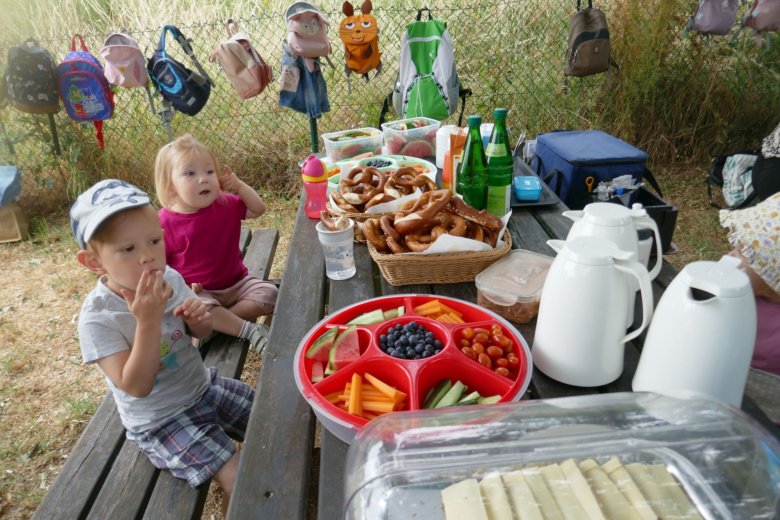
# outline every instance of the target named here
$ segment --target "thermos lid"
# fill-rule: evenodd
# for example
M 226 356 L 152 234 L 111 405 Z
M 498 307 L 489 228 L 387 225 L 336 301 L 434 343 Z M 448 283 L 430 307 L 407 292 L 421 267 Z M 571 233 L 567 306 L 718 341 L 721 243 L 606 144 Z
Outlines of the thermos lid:
M 740 259 L 726 255 L 718 261 L 701 261 L 693 262 L 685 266 L 680 274 L 690 287 L 701 290 L 722 298 L 734 298 L 741 297 L 751 294 L 752 290 L 748 276 L 738 268 Z
M 612 226 L 617 227 L 631 225 L 633 216 L 635 216 L 632 211 L 619 204 L 604 202 L 597 202 L 586 205 L 583 210 L 583 220 L 603 226 Z
M 618 246 L 611 241 L 601 238 L 589 236 L 583 236 L 566 240 L 564 248 L 559 255 L 563 254 L 567 258 L 577 263 L 589 265 L 613 265 L 615 259 L 625 260 L 636 259 L 635 253 L 621 250 Z

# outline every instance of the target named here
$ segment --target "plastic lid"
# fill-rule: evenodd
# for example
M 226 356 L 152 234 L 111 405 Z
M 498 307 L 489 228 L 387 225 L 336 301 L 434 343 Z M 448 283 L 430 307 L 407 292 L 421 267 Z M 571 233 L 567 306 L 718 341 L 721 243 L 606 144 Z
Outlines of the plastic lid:
M 619 204 L 603 202 L 587 204 L 583 210 L 583 219 L 589 222 L 603 226 L 620 226 L 631 225 L 632 221 L 632 211 Z
M 680 274 L 688 285 L 725 298 L 735 298 L 744 296 L 752 291 L 749 279 L 745 273 L 738 268 L 739 259 L 726 255 L 716 262 L 712 261 L 699 261 L 691 263 L 685 266 Z
M 467 121 L 468 126 L 472 127 L 481 125 L 482 120 L 481 116 L 477 115 L 472 115 L 468 116 Z
M 567 258 L 574 262 L 587 265 L 609 265 L 614 264 L 615 259 L 629 260 L 632 257 L 636 259 L 635 253 L 621 250 L 611 241 L 601 238 L 589 236 L 583 236 L 572 239 L 566 241 L 563 249 L 559 255 L 563 255 Z
M 475 284 L 487 299 L 498 305 L 506 306 L 521 302 L 535 301 L 539 298 L 550 266 L 554 258 L 524 250 L 513 250 L 478 274 L 475 279 Z

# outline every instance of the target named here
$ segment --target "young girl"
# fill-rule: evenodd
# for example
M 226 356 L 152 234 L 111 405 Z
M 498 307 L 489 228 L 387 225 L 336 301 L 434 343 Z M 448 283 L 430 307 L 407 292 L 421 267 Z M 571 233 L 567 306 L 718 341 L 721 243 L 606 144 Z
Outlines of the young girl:
M 167 263 L 182 275 L 208 307 L 213 318 L 214 330 L 248 340 L 260 352 L 267 341 L 267 327 L 254 322 L 257 317 L 273 313 L 278 290 L 274 285 L 251 276 L 243 263 L 239 243 L 241 221 L 258 217 L 265 212 L 265 204 L 256 191 L 236 176 L 228 166 L 224 166 L 222 175 L 218 176 L 216 162 L 207 147 L 188 133 L 163 147 L 157 154 L 155 168 L 155 185 L 158 199 L 163 207 L 158 213 L 165 233 L 164 237 Z

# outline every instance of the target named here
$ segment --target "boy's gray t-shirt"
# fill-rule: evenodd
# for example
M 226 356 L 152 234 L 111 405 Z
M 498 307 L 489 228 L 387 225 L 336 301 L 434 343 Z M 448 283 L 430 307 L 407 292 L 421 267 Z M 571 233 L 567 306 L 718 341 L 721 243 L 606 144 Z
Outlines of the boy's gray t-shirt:
M 167 267 L 162 278 L 171 285 L 173 292 L 163 314 L 160 354 L 160 366 L 152 392 L 144 398 L 134 397 L 117 388 L 109 378 L 104 378 L 115 399 L 122 422 L 126 429 L 135 432 L 142 432 L 163 423 L 195 405 L 208 389 L 210 382 L 208 372 L 186 329 L 184 319 L 173 315 L 173 310 L 187 298 L 196 296 L 176 271 Z M 99 280 L 96 287 L 87 297 L 82 307 L 78 327 L 82 356 L 85 363 L 92 363 L 104 357 L 129 349 L 133 345 L 136 326 L 136 319 L 129 310 L 127 302 Z

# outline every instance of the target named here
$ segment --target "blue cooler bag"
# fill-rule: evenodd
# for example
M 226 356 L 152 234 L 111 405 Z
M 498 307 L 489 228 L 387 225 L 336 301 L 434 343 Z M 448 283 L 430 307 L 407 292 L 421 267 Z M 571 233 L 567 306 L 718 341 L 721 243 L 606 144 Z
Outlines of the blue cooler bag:
M 587 130 L 583 131 L 559 131 L 537 135 L 535 155 L 532 164 L 538 174 L 556 193 L 569 208 L 578 210 L 594 200 L 593 195 L 600 181 L 608 181 L 624 175 L 630 175 L 638 182 L 643 176 L 662 197 L 660 189 L 646 166 L 647 154 L 618 138 L 599 130 Z

